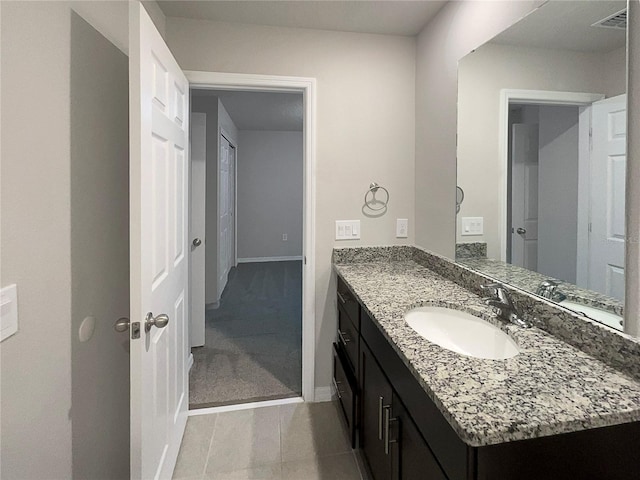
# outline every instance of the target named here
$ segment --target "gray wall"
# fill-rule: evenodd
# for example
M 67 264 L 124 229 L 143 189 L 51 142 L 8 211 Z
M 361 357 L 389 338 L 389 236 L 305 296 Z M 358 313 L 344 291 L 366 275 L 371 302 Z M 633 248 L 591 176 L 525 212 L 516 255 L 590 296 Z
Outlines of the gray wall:
M 70 104 L 73 98 L 70 88 L 71 14 L 73 8 L 92 18 L 91 23 L 120 46 L 127 44 L 126 29 L 121 28 L 128 10 L 119 2 L 97 2 L 0 2 L 1 26 L 1 163 L 1 285 L 18 283 L 19 332 L 1 343 L 1 472 L 2 478 L 49 479 L 68 479 L 72 477 L 72 334 L 72 285 L 72 240 L 79 238 L 72 233 L 71 152 Z M 112 422 L 128 421 L 121 412 Z M 100 291 L 104 285 L 97 283 L 92 291 Z M 88 362 L 97 362 L 102 360 L 98 357 Z
M 71 23 L 70 94 L 71 149 L 70 166 L 71 190 L 71 359 L 73 476 L 80 479 L 129 478 L 129 336 L 125 333 L 117 334 L 112 327 L 116 319 L 129 316 L 129 214 L 128 75 L 128 57 L 77 15 L 72 13 Z M 92 315 L 96 320 L 95 332 L 89 341 L 80 342 L 78 332 L 82 319 Z
M 237 254 L 239 259 L 270 257 L 302 256 L 303 182 L 303 132 L 267 131 L 244 131 L 240 131 L 237 167 Z M 282 241 L 282 234 L 287 234 L 288 240 Z
M 313 77 L 317 79 L 316 212 L 316 386 L 329 388 L 332 368 L 331 347 L 336 327 L 335 285 L 331 283 L 331 251 L 334 245 L 413 244 L 414 197 L 415 93 L 415 38 L 389 35 L 375 35 L 223 23 L 168 17 L 166 39 L 182 69 L 191 70 Z M 372 180 L 388 188 L 391 195 L 387 214 L 378 218 L 365 217 L 362 212 L 363 196 Z M 361 219 L 361 241 L 334 242 L 335 222 L 339 219 Z M 409 218 L 409 238 L 395 239 L 396 218 Z
M 538 183 L 539 187 L 538 204 L 539 219 L 538 224 L 538 272 L 576 284 L 577 238 L 578 196 L 578 107 L 566 107 L 540 106 L 539 111 L 539 170 Z
M 506 1 L 480 1 L 466 0 L 447 3 L 419 34 L 417 44 L 415 87 L 415 120 L 416 124 L 415 165 L 415 195 L 416 229 L 415 243 L 428 249 L 453 258 L 455 246 L 456 132 L 457 92 L 457 68 L 459 60 L 544 2 L 540 0 Z
M 218 241 L 219 221 L 218 214 L 219 148 L 219 136 L 222 128 L 231 137 L 230 141 L 237 144 L 238 130 L 224 107 L 217 97 L 213 96 L 202 97 L 198 96 L 192 96 L 191 111 L 205 113 L 207 117 L 206 128 L 206 157 L 207 167 L 206 171 L 205 234 L 205 304 L 214 304 L 219 301 L 217 268 L 218 256 Z

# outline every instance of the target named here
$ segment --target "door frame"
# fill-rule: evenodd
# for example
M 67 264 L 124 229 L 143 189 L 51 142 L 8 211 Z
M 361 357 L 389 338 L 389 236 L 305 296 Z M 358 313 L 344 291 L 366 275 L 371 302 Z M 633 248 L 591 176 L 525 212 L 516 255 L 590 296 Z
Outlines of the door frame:
M 498 232 L 500 240 L 500 260 L 506 262 L 508 223 L 507 215 L 508 187 L 509 137 L 508 133 L 509 125 L 509 105 L 513 103 L 524 104 L 565 106 L 586 106 L 605 98 L 605 94 L 538 90 L 502 89 L 500 93 L 499 106 L 499 182 L 498 197 L 499 213 Z
M 315 386 L 315 351 L 316 333 L 315 310 L 315 259 L 316 161 L 315 157 L 316 145 L 316 78 L 300 77 L 196 71 L 184 71 L 191 89 L 228 90 L 301 93 L 303 97 L 303 136 L 304 140 L 303 155 L 304 169 L 303 202 L 303 233 L 302 344 L 302 397 L 305 402 L 314 402 L 316 397 Z

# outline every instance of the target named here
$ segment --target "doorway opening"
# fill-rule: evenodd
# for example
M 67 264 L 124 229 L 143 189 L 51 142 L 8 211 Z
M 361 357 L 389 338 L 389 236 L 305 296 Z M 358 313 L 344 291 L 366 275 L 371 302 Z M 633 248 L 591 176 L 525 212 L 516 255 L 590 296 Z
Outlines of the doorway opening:
M 305 295 L 309 286 L 309 270 L 303 261 L 309 248 L 305 232 L 310 220 L 308 213 L 308 159 L 305 137 L 308 127 L 305 116 L 305 90 L 294 91 L 234 87 L 207 84 L 205 88 L 191 85 L 192 149 L 191 206 L 192 267 L 191 284 L 191 343 L 194 362 L 190 374 L 190 409 L 199 409 L 299 397 L 313 401 L 313 378 L 308 375 L 309 364 L 303 360 L 311 347 L 303 339 L 310 329 L 308 318 L 305 326 Z

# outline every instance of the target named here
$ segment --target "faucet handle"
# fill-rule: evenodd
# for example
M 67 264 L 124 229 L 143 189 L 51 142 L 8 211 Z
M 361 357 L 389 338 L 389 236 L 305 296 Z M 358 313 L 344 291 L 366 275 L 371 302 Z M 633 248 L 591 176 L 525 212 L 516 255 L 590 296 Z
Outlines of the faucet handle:
M 497 295 L 499 289 L 504 287 L 503 286 L 503 285 L 497 282 L 492 282 L 494 283 L 482 284 L 480 286 L 481 290 L 486 291 L 486 290 L 490 290 L 495 295 Z

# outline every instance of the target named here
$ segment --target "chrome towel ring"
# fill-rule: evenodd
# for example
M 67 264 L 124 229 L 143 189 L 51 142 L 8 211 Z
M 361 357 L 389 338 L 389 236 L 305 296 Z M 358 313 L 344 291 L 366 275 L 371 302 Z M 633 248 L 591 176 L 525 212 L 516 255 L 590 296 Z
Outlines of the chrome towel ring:
M 364 196 L 364 202 L 366 206 L 370 209 L 374 211 L 378 211 L 382 210 L 386 208 L 390 198 L 389 192 L 386 188 L 379 185 L 375 182 L 372 182 L 369 187 Z M 379 190 L 383 190 L 386 197 L 384 201 L 376 198 L 376 194 L 377 194 Z M 380 205 L 379 207 L 375 207 L 371 205 Z

